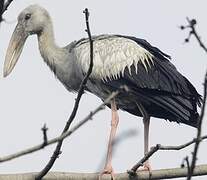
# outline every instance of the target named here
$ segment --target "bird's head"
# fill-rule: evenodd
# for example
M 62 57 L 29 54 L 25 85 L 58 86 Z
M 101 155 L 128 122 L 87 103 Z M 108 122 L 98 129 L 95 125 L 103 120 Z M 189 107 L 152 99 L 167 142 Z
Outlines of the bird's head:
M 6 56 L 4 64 L 4 77 L 8 76 L 11 72 L 16 64 L 21 53 L 25 42 L 28 36 L 34 34 L 41 34 L 41 33 L 50 19 L 48 12 L 43 8 L 38 5 L 31 5 L 25 9 L 19 14 L 18 18 L 18 22 L 12 35 L 9 45 L 7 49 Z

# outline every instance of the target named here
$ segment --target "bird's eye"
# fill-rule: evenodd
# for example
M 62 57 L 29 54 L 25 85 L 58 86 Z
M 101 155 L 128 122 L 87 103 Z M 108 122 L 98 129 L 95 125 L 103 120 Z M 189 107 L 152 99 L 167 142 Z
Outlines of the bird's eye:
M 28 12 L 25 16 L 25 20 L 27 20 L 31 18 L 31 14 L 29 13 Z

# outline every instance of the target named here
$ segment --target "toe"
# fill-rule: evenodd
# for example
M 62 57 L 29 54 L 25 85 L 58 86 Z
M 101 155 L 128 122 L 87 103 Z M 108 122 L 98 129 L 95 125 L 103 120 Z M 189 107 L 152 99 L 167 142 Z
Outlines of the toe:
M 106 174 L 107 176 L 107 174 L 110 175 L 111 175 L 111 179 L 114 180 L 115 180 L 114 172 L 112 167 L 110 166 L 107 167 L 106 166 L 102 172 L 101 172 L 99 176 L 99 180 L 101 180 L 102 176 Z

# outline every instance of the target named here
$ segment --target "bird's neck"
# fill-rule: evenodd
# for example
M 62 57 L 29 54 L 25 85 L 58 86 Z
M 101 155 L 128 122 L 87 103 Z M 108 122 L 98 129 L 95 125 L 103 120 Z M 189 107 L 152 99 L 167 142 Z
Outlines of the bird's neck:
M 60 62 L 59 61 L 63 60 L 62 56 L 65 52 L 64 49 L 61 48 L 56 45 L 55 40 L 53 29 L 52 22 L 51 22 L 47 24 L 48 25 L 44 27 L 43 31 L 39 34 L 38 35 L 38 40 L 40 53 L 44 60 L 51 69 L 51 70 L 55 71 L 56 64 Z
M 39 35 L 38 33 L 38 38 L 39 48 L 41 55 L 46 63 L 54 73 L 57 78 L 61 81 L 68 90 L 73 91 L 77 91 L 79 87 L 81 80 L 76 76 L 76 72 L 74 66 L 73 55 L 72 55 L 68 52 L 67 48 L 61 48 L 56 45 L 52 26 L 52 23 L 49 23 Z

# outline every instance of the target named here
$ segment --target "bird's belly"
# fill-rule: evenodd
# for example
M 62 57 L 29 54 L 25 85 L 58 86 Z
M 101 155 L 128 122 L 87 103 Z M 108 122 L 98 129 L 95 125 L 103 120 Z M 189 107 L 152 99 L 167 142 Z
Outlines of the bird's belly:
M 114 92 L 118 89 L 111 88 L 103 83 L 94 83 L 90 81 L 87 83 L 87 87 L 88 91 L 92 93 L 98 97 L 103 101 L 109 97 L 112 93 L 113 92 Z M 127 92 L 121 91 L 123 92 L 119 92 L 119 94 L 115 97 L 115 101 L 118 108 L 121 109 L 125 110 L 128 109 L 137 109 L 136 100 L 135 101 L 132 97 L 131 98 Z M 110 107 L 110 104 L 108 104 L 106 105 Z

